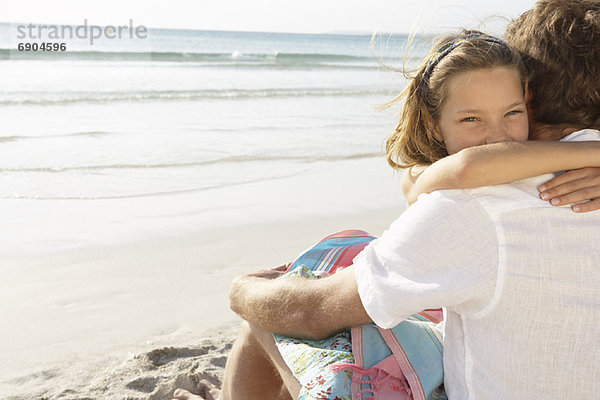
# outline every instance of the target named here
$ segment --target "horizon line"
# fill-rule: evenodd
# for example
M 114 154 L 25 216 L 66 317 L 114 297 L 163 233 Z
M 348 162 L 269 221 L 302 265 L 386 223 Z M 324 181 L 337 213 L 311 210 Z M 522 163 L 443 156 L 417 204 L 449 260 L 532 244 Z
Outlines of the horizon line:
M 288 31 L 245 30 L 229 29 L 206 29 L 183 27 L 179 28 L 169 27 L 148 26 L 141 24 L 139 26 L 144 26 L 148 29 L 157 30 L 187 31 L 210 32 L 248 33 L 284 34 L 303 35 L 328 35 L 351 36 L 373 36 L 374 34 L 383 35 L 394 35 L 407 36 L 411 34 L 408 32 L 383 32 L 375 31 L 371 32 L 362 30 L 338 30 L 323 32 L 310 32 Z M 0 24 L 21 25 L 36 25 L 59 26 L 83 26 L 82 23 L 75 24 L 69 23 L 35 22 L 24 22 L 0 21 Z M 111 26 L 122 26 L 123 24 L 118 25 L 102 24 L 89 24 L 86 26 L 98 26 L 102 27 Z

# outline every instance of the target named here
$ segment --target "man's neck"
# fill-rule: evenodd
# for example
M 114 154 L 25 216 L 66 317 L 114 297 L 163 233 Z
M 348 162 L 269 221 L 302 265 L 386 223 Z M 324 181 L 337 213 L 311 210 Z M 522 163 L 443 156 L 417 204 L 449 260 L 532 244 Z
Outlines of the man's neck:
M 555 125 L 551 125 L 536 123 L 534 124 L 530 124 L 530 132 L 529 137 L 531 140 L 550 141 L 557 141 L 570 134 L 577 131 L 582 129 L 582 127 L 574 127 L 571 125 L 561 124 Z

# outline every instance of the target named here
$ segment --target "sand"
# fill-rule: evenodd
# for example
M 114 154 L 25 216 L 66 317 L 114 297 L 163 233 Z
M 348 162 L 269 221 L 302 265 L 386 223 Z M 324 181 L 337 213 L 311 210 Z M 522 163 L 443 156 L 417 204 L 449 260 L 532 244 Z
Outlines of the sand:
M 133 216 L 129 225 L 124 210 L 118 223 L 119 235 L 110 235 L 109 222 L 94 231 L 104 217 L 101 203 L 93 203 L 95 210 L 85 210 L 87 203 L 61 203 L 56 206 L 74 215 L 58 215 L 58 208 L 48 218 L 63 218 L 61 223 L 40 219 L 43 213 L 36 214 L 37 222 L 24 221 L 24 225 L 37 228 L 29 232 L 30 244 L 17 232 L 10 238 L 16 245 L 6 247 L 0 265 L 0 399 L 168 399 L 178 386 L 196 392 L 199 379 L 206 379 L 219 387 L 227 355 L 241 320 L 228 308 L 228 287 L 234 276 L 261 268 L 276 266 L 289 261 L 327 235 L 346 229 L 362 229 L 379 236 L 404 209 L 397 179 L 380 160 L 356 160 L 290 179 L 242 186 L 218 193 L 206 193 L 179 198 L 157 199 L 141 211 L 141 203 L 117 204 Z M 173 204 L 184 214 L 164 219 L 164 210 Z M 215 211 L 195 214 L 186 209 L 192 203 Z M 77 216 L 92 212 L 92 222 L 77 221 Z M 2 209 L 0 214 L 23 212 L 24 203 L 12 210 Z M 163 214 L 149 218 L 155 207 Z M 113 216 L 120 210 L 111 204 L 111 211 Z M 364 192 L 353 190 L 353 186 L 367 188 Z M 133 214 L 143 212 L 146 218 L 139 218 Z M 295 190 L 299 195 L 289 196 Z
M 21 388 L 14 390 L 14 394 L 2 398 L 9 399 L 132 399 L 170 399 L 175 388 L 182 388 L 198 393 L 200 380 L 205 380 L 220 388 L 225 364 L 238 324 L 228 329 L 217 332 L 212 337 L 198 340 L 192 345 L 176 347 L 161 347 L 138 354 L 125 360 L 116 356 L 90 359 L 83 363 L 44 369 L 24 376 L 6 380 L 4 384 Z
M 55 300 L 73 282 L 61 276 L 61 268 L 72 274 L 75 269 L 102 272 L 95 276 L 96 284 L 81 289 L 79 304 L 74 298 L 59 305 L 57 309 L 28 310 L 25 303 L 22 312 L 33 313 L 22 325 L 32 329 L 31 319 L 40 319 L 41 331 L 21 332 L 3 345 L 4 362 L 0 366 L 0 398 L 15 399 L 167 399 L 177 387 L 181 387 L 194 392 L 200 379 L 206 379 L 219 387 L 227 356 L 241 320 L 228 309 L 227 294 L 230 281 L 237 274 L 251 271 L 257 266 L 274 266 L 291 259 L 328 234 L 344 229 L 357 228 L 380 234 L 397 215 L 397 209 L 383 209 L 356 215 L 338 215 L 334 217 L 238 226 L 234 232 L 227 228 L 211 231 L 210 241 L 202 233 L 177 237 L 165 238 L 101 249 L 87 249 L 44 257 L 39 263 L 43 263 L 48 276 L 37 276 L 40 281 L 55 280 L 56 288 L 46 295 Z M 204 254 L 203 262 L 214 265 L 230 261 L 230 267 L 224 267 L 208 274 L 201 269 L 191 270 L 185 260 L 194 259 Z M 166 261 L 172 266 L 168 274 L 159 272 Z M 253 250 L 240 255 L 240 243 Z M 132 272 L 124 269 L 123 264 L 140 266 Z M 15 309 L 15 330 L 21 331 Z M 38 275 L 41 270 L 29 265 Z M 151 289 L 146 292 L 141 289 L 146 285 Z M 54 321 L 44 326 L 49 317 Z

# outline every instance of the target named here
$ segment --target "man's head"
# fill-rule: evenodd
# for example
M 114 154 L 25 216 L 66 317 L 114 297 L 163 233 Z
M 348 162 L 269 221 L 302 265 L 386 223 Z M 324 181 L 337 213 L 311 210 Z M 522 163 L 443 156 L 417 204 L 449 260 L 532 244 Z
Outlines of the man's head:
M 600 0 L 539 0 L 534 7 L 510 23 L 505 34 L 505 40 L 520 52 L 530 73 L 529 89 L 531 98 L 530 105 L 530 117 L 535 121 L 534 128 L 530 134 L 536 139 L 536 126 L 545 125 L 575 128 L 600 127 Z M 562 138 L 561 129 L 555 139 Z

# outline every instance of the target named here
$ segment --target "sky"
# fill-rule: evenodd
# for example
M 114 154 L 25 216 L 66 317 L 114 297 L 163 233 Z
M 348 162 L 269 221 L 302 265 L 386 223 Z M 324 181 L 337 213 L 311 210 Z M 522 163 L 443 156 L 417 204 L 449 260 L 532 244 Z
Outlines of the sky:
M 460 0 L 299 0 L 292 1 L 278 0 L 107 0 L 100 1 L 79 0 L 3 0 L 0 22 L 69 24 L 80 25 L 86 18 L 89 25 L 126 25 L 132 18 L 134 24 L 150 27 L 184 29 L 306 33 L 389 32 L 407 33 L 411 32 L 440 33 L 460 27 L 481 29 L 496 34 L 501 33 L 507 18 L 513 18 L 533 6 L 535 0 L 506 0 L 502 1 Z

